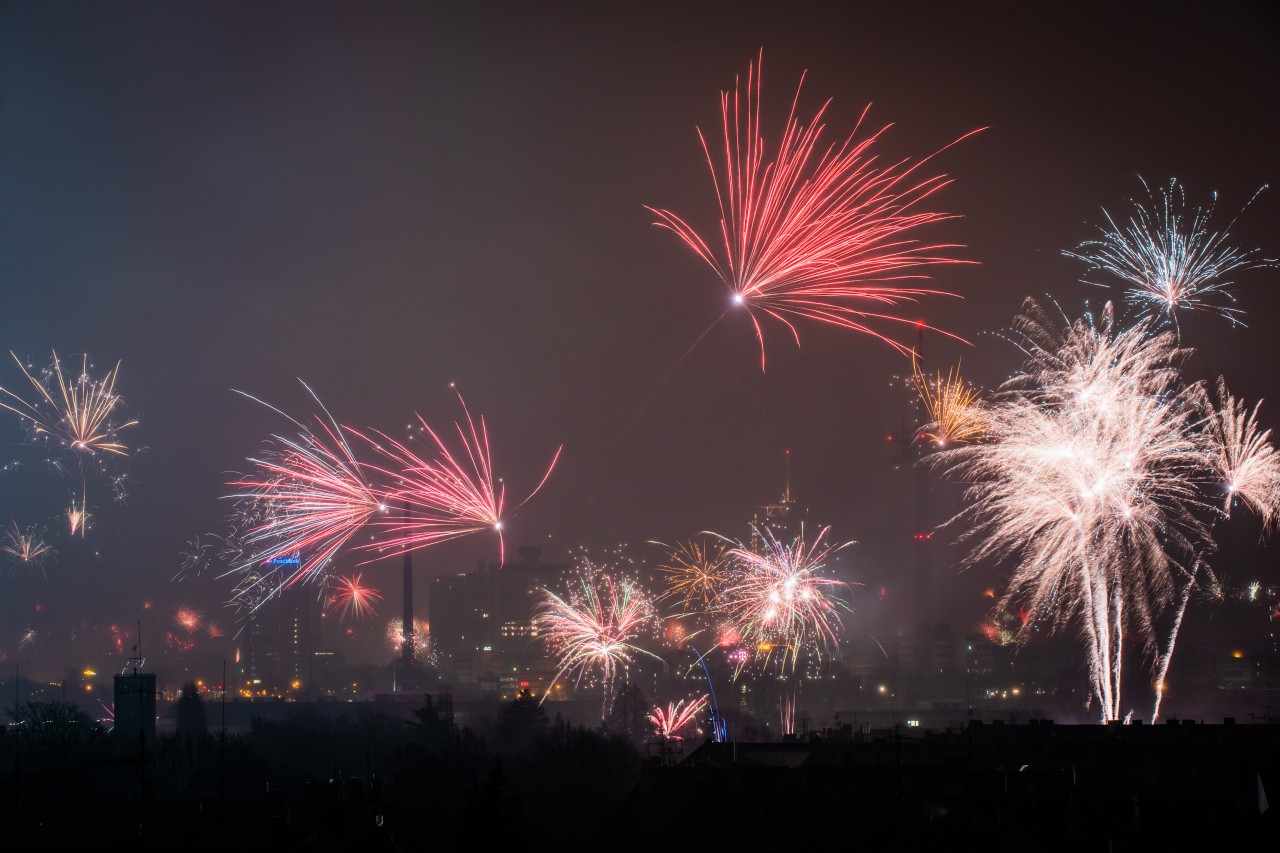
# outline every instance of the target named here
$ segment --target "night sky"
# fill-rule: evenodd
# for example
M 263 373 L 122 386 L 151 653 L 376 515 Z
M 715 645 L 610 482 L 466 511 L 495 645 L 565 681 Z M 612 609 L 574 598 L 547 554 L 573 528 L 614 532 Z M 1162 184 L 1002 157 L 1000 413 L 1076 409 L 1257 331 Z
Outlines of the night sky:
M 1057 14 L 916 4 L 608 4 L 122 3 L 0 3 L 0 345 L 37 362 L 88 351 L 100 369 L 123 359 L 119 389 L 142 424 L 130 432 L 129 497 L 123 506 L 98 493 L 95 527 L 85 541 L 66 539 L 61 513 L 77 482 L 46 470 L 14 417 L 0 412 L 0 456 L 25 464 L 0 475 L 0 522 L 45 523 L 60 554 L 44 576 L 0 578 L 0 655 L 54 670 L 82 664 L 67 644 L 74 625 L 147 620 L 154 635 L 169 629 L 177 605 L 194 605 L 233 628 L 234 616 L 218 609 L 230 586 L 212 576 L 171 584 L 185 541 L 223 526 L 227 474 L 287 421 L 231 392 L 242 388 L 300 416 L 308 412 L 303 377 L 343 423 L 398 431 L 414 411 L 441 425 L 458 414 L 450 381 L 489 419 L 496 462 L 518 502 L 562 442 L 564 458 L 543 492 L 508 523 L 508 547 L 540 543 L 552 557 L 572 546 L 671 541 L 707 528 L 742 537 L 754 507 L 779 496 L 785 447 L 792 450 L 794 495 L 839 538 L 861 542 L 843 558 L 852 578 L 908 593 L 911 475 L 893 469 L 886 436 L 911 415 L 906 392 L 892 384 L 910 363 L 869 337 L 805 324 L 799 351 L 779 326 L 768 326 L 769 372 L 761 374 L 755 334 L 744 316 L 731 313 L 672 371 L 729 297 L 715 275 L 670 234 L 654 228 L 643 204 L 669 208 L 710 229 L 716 208 L 694 126 L 718 128 L 718 95 L 764 46 L 766 119 L 775 130 L 805 68 L 804 113 L 831 96 L 830 133 L 844 136 L 868 102 L 871 128 L 893 122 L 879 149 L 888 158 L 927 155 L 975 127 L 990 127 L 935 161 L 953 180 L 938 205 L 963 217 L 921 235 L 962 244 L 975 265 L 936 268 L 936 284 L 965 298 L 923 302 L 918 316 L 974 341 L 972 346 L 927 337 L 925 355 L 943 365 L 960 358 L 972 379 L 992 388 L 1019 363 L 1015 350 L 997 337 L 1027 295 L 1053 294 L 1070 313 L 1107 293 L 1075 282 L 1084 268 L 1060 253 L 1093 235 L 1103 205 L 1119 213 L 1142 186 L 1178 177 L 1196 201 L 1216 190 L 1229 217 L 1263 184 L 1278 182 L 1280 36 L 1259 4 L 1201 16 L 1171 14 L 1166 6 L 1118 11 L 1062 6 Z M 1183 322 L 1193 378 L 1223 372 L 1239 395 L 1267 399 L 1263 420 L 1280 425 L 1280 380 L 1275 371 L 1280 269 L 1241 273 L 1237 291 L 1248 329 L 1206 315 Z M 1257 528 L 1233 521 L 1220 566 L 1227 577 L 1278 580 L 1274 548 L 1256 548 Z M 999 582 L 995 571 L 959 576 L 940 559 L 937 599 L 955 602 L 948 618 L 967 630 L 985 607 L 977 592 Z M 1280 187 L 1261 194 L 1235 227 L 1236 244 L 1280 257 Z M 496 558 L 496 541 L 478 537 L 418 557 L 424 577 Z M 866 602 L 868 627 L 892 633 L 907 617 L 893 606 Z M 30 624 L 43 632 L 34 649 L 16 650 L 16 635 Z M 0 384 L 18 390 L 26 380 L 7 361 Z M 228 656 L 231 639 L 201 647 L 210 660 Z M 945 487 L 935 499 L 940 518 L 956 499 Z

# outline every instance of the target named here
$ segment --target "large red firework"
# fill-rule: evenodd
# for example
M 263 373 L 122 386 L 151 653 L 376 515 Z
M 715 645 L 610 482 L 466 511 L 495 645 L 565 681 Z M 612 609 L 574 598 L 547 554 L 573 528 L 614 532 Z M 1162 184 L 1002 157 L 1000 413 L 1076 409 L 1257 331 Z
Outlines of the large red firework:
M 733 302 L 748 309 L 760 343 L 762 370 L 766 361 L 759 312 L 782 322 L 800 344 L 794 318 L 814 320 L 873 335 L 906 354 L 911 349 L 878 329 L 902 323 L 916 328 L 918 319 L 896 316 L 887 310 L 927 295 L 956 295 L 933 289 L 893 286 L 893 282 L 927 277 L 920 268 L 943 263 L 965 263 L 949 254 L 958 245 L 921 242 L 913 236 L 917 228 L 955 217 L 951 214 L 921 209 L 932 195 L 951 182 L 944 174 L 921 178 L 917 171 L 941 150 L 921 159 L 880 163 L 872 148 L 890 125 L 868 135 L 858 136 L 867 109 L 844 142 L 821 146 L 828 100 L 807 124 L 797 117 L 802 76 L 780 142 L 771 158 L 760 128 L 761 56 L 748 69 L 744 87 L 739 77 L 732 92 L 721 92 L 723 143 L 719 164 L 701 128 L 697 132 L 711 172 L 721 214 L 719 239 L 705 239 L 681 217 L 665 209 L 647 208 L 659 218 L 654 225 L 671 231 L 710 266 L 732 291 Z

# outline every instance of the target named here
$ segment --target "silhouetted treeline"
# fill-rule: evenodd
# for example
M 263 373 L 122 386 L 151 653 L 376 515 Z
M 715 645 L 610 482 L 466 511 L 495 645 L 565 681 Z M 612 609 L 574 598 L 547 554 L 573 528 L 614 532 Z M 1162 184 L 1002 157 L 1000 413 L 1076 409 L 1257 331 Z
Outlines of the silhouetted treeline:
M 18 709 L 19 724 L 0 737 L 0 820 L 23 840 L 57 843 L 170 838 L 179 831 L 198 848 L 215 849 L 232 840 L 251 837 L 283 849 L 347 849 L 452 850 L 511 843 L 534 849 L 583 845 L 639 777 L 640 755 L 634 742 L 623 732 L 574 726 L 548 716 L 533 696 L 525 695 L 498 708 L 496 719 L 458 726 L 447 697 L 428 697 L 403 721 L 382 705 L 353 705 L 335 716 L 302 705 L 279 721 L 254 719 L 247 735 L 225 736 L 209 720 L 194 688 L 178 707 L 178 733 L 164 736 L 140 753 L 136 737 L 115 737 L 75 706 L 62 703 L 29 703 Z

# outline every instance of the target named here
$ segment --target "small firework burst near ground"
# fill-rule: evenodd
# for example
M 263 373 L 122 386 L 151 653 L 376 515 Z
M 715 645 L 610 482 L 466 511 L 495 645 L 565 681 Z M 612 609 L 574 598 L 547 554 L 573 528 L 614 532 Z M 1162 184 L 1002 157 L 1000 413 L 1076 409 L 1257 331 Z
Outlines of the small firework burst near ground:
M 824 143 L 826 102 L 807 123 L 798 116 L 799 86 L 776 148 L 766 143 L 761 122 L 761 56 L 732 91 L 721 94 L 722 141 L 713 144 L 698 130 L 721 214 L 715 236 L 706 236 L 672 211 L 650 207 L 658 227 L 671 231 L 712 269 L 731 292 L 731 307 L 740 306 L 749 313 L 760 345 L 762 370 L 766 364 L 762 316 L 779 321 L 799 344 L 796 320 L 816 321 L 871 335 L 906 353 L 910 350 L 891 335 L 896 328 L 916 326 L 917 317 L 901 317 L 900 309 L 924 296 L 953 295 L 934 289 L 897 286 L 895 282 L 924 278 L 929 266 L 963 262 L 954 257 L 955 244 L 925 242 L 916 237 L 919 229 L 954 217 L 928 208 L 934 195 L 950 182 L 944 175 L 921 177 L 918 173 L 931 158 L 883 160 L 877 150 L 887 126 L 869 134 L 860 133 L 865 109 L 853 132 L 841 142 Z
M 666 707 L 655 706 L 647 716 L 647 720 L 654 726 L 655 732 L 659 737 L 666 739 L 682 739 L 680 732 L 693 728 L 696 724 L 698 715 L 706 709 L 709 695 L 705 695 L 695 700 L 681 700 L 669 703 Z
M 429 624 L 421 620 L 414 620 L 412 641 L 414 649 L 414 656 L 417 661 L 434 666 L 438 661 L 434 645 L 431 640 Z M 402 652 L 405 640 L 402 619 L 390 619 L 387 624 L 385 635 L 390 649 L 397 655 Z
M 542 591 L 534 624 L 556 660 L 557 672 L 553 683 L 569 676 L 579 685 L 585 680 L 597 680 L 603 691 L 602 719 L 609 714 L 619 683 L 638 654 L 661 659 L 639 646 L 636 641 L 656 630 L 656 613 L 653 601 L 634 579 L 596 572 L 588 565 L 577 585 L 564 597 L 547 590 Z

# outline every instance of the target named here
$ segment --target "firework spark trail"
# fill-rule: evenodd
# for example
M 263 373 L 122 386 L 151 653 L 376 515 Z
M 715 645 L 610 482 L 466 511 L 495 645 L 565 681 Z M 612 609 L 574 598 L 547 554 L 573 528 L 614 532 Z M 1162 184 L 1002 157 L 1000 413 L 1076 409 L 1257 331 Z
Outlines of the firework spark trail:
M 35 529 L 22 530 L 14 521 L 5 530 L 3 538 L 0 542 L 0 552 L 7 554 L 12 562 L 27 568 L 36 568 L 56 556 L 56 551 L 44 541 Z
M 776 648 L 784 649 L 780 669 L 785 673 L 789 661 L 793 671 L 802 650 L 819 655 L 837 642 L 839 625 L 838 609 L 845 604 L 831 592 L 844 584 L 819 574 L 828 558 L 852 543 L 837 545 L 823 544 L 829 530 L 827 526 L 808 544 L 801 536 L 789 545 L 782 542 L 767 528 L 755 529 L 764 547 L 760 554 L 739 544 L 727 553 L 736 570 L 732 582 L 721 593 L 721 609 L 729 617 L 744 640 L 766 651 L 766 662 Z
M 127 447 L 118 440 L 118 433 L 137 424 L 136 419 L 115 423 L 111 418 L 122 401 L 114 389 L 120 366 L 119 362 L 99 380 L 93 380 L 88 374 L 87 355 L 83 357 L 81 373 L 69 381 L 55 351 L 48 375 L 55 387 L 52 392 L 45 383 L 35 377 L 15 354 L 11 352 L 12 357 L 39 395 L 35 404 L 0 386 L 0 392 L 12 402 L 0 398 L 0 407 L 9 410 L 28 423 L 37 439 L 51 441 L 62 447 L 82 454 L 93 455 L 100 452 L 120 456 L 127 455 Z
M 81 498 L 78 504 L 74 498 L 66 511 L 69 527 L 70 535 L 74 536 L 79 534 L 83 539 L 88 531 L 90 516 L 85 509 L 85 497 Z
M 198 533 L 190 539 L 180 555 L 180 562 L 178 571 L 171 577 L 171 581 L 179 582 L 189 577 L 199 577 L 210 564 L 213 557 L 213 546 L 205 542 Z
M 653 725 L 658 736 L 665 739 L 683 739 L 678 733 L 696 723 L 697 716 L 706 709 L 709 695 L 705 695 L 695 700 L 681 700 L 669 703 L 666 708 L 655 706 L 646 718 Z
M 660 598 L 679 602 L 686 614 L 697 604 L 701 613 L 715 610 L 721 591 L 729 581 L 729 564 L 723 543 L 690 540 L 677 544 L 676 548 L 668 548 L 668 557 L 657 568 L 666 575 L 666 590 Z
M 505 562 L 505 544 L 502 531 L 505 490 L 502 480 L 495 478 L 487 427 L 484 417 L 473 418 L 462 396 L 457 394 L 465 419 L 454 424 L 462 449 L 458 453 L 418 415 L 419 431 L 432 456 L 427 459 L 407 446 L 378 431 L 372 431 L 380 440 L 365 438 L 393 467 L 366 465 L 390 479 L 385 498 L 390 513 L 376 525 L 385 533 L 377 542 L 364 547 L 389 557 L 484 530 L 495 530 L 499 538 L 500 564 Z M 522 501 L 521 507 L 542 489 L 558 462 L 562 447 L 557 449 L 544 475 L 533 491 Z
M 598 677 L 603 689 L 602 720 L 607 716 L 616 693 L 618 676 L 625 673 L 636 656 L 641 654 L 660 660 L 658 656 L 640 647 L 635 641 L 653 630 L 656 616 L 653 603 L 636 582 L 628 578 L 617 578 L 596 572 L 588 564 L 585 575 L 570 595 L 563 597 L 543 589 L 534 622 L 539 636 L 543 637 L 556 660 L 557 672 L 543 699 L 563 676 L 573 676 L 577 685 L 590 676 Z
M 20 650 L 35 643 L 39 635 L 37 631 L 33 628 L 28 627 L 20 634 L 17 647 Z
M 1153 333 L 1150 319 L 1128 329 L 1117 329 L 1110 304 L 1095 324 L 1089 317 L 1059 330 L 1031 301 L 1016 326 L 1027 360 L 988 410 L 994 440 L 941 453 L 942 466 L 970 482 L 968 507 L 950 522 L 969 521 L 973 527 L 961 537 L 978 540 L 967 561 L 1014 559 L 1017 564 L 999 608 L 1019 604 L 1031 615 L 1019 633 L 1023 642 L 1040 620 L 1058 629 L 1079 618 L 1087 643 L 1094 694 L 1106 720 L 1121 718 L 1122 647 L 1127 628 L 1134 630 L 1148 650 L 1156 650 L 1153 620 L 1172 601 L 1177 577 L 1189 575 L 1187 562 L 1213 550 L 1209 528 L 1197 513 L 1208 506 L 1201 496 L 1200 479 L 1208 466 L 1203 435 L 1203 393 L 1199 386 L 1183 384 L 1179 368 L 1187 353 L 1177 347 L 1172 332 Z
M 256 473 L 228 484 L 245 490 L 229 496 L 239 502 L 237 513 L 249 521 L 238 537 L 245 552 L 227 572 L 249 573 L 263 566 L 289 563 L 293 568 L 283 582 L 273 586 L 272 594 L 301 582 L 318 579 L 333 558 L 359 529 L 384 507 L 383 495 L 369 483 L 343 434 L 343 430 L 308 385 L 303 383 L 324 414 L 314 416 L 319 429 L 312 430 L 293 418 L 289 418 L 300 429 L 297 438 L 274 436 L 274 442 L 259 456 L 247 460 L 257 467 Z M 287 417 L 282 411 L 251 396 L 243 395 Z M 296 565 L 289 559 L 297 555 Z
M 1157 722 L 1166 687 L 1165 680 L 1185 611 L 1193 591 L 1197 584 L 1197 577 L 1202 566 L 1201 562 L 1197 560 L 1194 565 L 1180 597 L 1175 616 L 1165 648 L 1157 658 L 1155 678 L 1155 698 L 1151 720 L 1152 725 Z
M 929 377 L 920 369 L 919 360 L 913 352 L 913 371 L 911 383 L 919 396 L 929 419 L 924 436 L 941 450 L 949 444 L 964 444 L 984 440 L 988 429 L 980 392 L 963 379 L 958 365 L 950 369 L 946 375 L 939 371 L 934 378 Z
M 348 618 L 361 619 L 376 617 L 375 602 L 385 599 L 378 590 L 363 584 L 361 572 L 351 576 L 340 576 L 335 578 L 330 588 L 330 606 L 344 621 Z
M 667 210 L 647 207 L 658 218 L 655 225 L 675 233 L 732 290 L 734 303 L 747 307 L 760 344 L 762 370 L 765 364 L 764 337 L 757 311 L 782 323 L 799 344 L 794 318 L 817 321 L 872 335 L 907 354 L 908 348 L 870 325 L 916 323 L 886 311 L 926 295 L 953 295 L 933 289 L 896 287 L 886 283 L 925 276 L 920 270 L 936 264 L 965 263 L 947 255 L 957 244 L 925 244 L 913 237 L 918 228 L 955 217 L 919 208 L 950 181 L 945 175 L 919 179 L 916 171 L 942 150 L 913 163 L 907 159 L 881 165 L 873 149 L 887 127 L 859 139 L 865 109 L 851 135 L 839 144 L 821 145 L 828 100 L 806 124 L 797 114 L 803 78 L 796 91 L 782 136 L 771 160 L 761 130 L 761 55 L 731 92 L 721 92 L 723 148 L 721 166 L 701 128 L 697 133 L 712 176 L 721 216 L 719 239 L 705 239 L 681 217 Z
M 784 690 L 779 699 L 779 715 L 780 731 L 786 735 L 794 734 L 797 708 L 798 704 L 798 684 L 793 684 L 790 690 Z
M 1271 442 L 1271 430 L 1261 429 L 1257 417 L 1261 402 L 1250 409 L 1227 390 L 1224 380 L 1220 378 L 1217 387 L 1217 407 L 1210 406 L 1207 428 L 1211 443 L 1211 456 L 1213 467 L 1225 486 L 1224 512 L 1228 517 L 1236 497 L 1244 502 L 1262 521 L 1264 528 L 1275 529 L 1278 520 L 1277 511 L 1280 507 L 1280 458 Z
M 1146 315 L 1174 318 L 1178 310 L 1214 312 L 1237 324 L 1244 312 L 1234 307 L 1228 276 L 1239 271 L 1273 265 L 1274 261 L 1261 258 L 1257 250 L 1244 251 L 1229 245 L 1230 229 L 1235 223 L 1234 219 L 1220 231 L 1212 227 L 1217 195 L 1208 208 L 1187 208 L 1184 190 L 1174 178 L 1156 197 L 1144 180 L 1149 206 L 1134 199 L 1132 215 L 1122 227 L 1104 208 L 1105 226 L 1099 226 L 1100 238 L 1081 243 L 1077 248 L 1064 254 L 1088 264 L 1090 271 L 1105 272 L 1130 285 L 1124 295 Z

